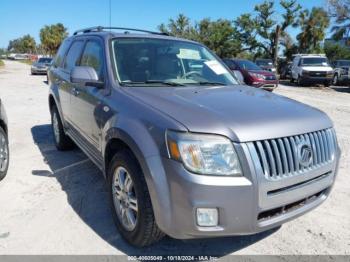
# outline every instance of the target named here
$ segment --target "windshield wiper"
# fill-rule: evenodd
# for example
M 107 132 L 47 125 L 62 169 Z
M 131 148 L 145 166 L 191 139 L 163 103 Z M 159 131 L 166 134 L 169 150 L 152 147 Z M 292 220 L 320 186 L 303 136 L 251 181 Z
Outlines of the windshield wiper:
M 148 80 L 146 81 L 142 81 L 138 82 L 134 81 L 122 81 L 121 84 L 124 85 L 136 85 L 153 84 L 161 84 L 171 86 L 186 86 L 183 84 L 179 83 L 170 81 L 152 80 Z
M 227 85 L 225 83 L 217 82 L 204 81 L 200 81 L 200 82 L 194 84 L 204 85 L 208 85 L 209 86 L 211 85 L 218 86 L 216 85 L 225 86 Z

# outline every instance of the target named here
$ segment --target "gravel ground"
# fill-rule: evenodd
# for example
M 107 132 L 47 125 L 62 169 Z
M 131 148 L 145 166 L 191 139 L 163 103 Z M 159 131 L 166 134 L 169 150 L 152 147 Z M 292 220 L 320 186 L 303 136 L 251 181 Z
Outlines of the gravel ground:
M 28 65 L 16 62 L 6 61 L 6 66 L 0 69 L 0 96 L 7 110 L 9 120 L 11 161 L 8 175 L 0 184 L 0 254 L 118 254 L 125 253 L 130 255 L 139 254 L 201 254 L 224 256 L 232 253 L 241 254 L 350 254 L 350 184 L 347 176 L 350 170 L 350 88 L 324 89 L 299 88 L 280 85 L 276 93 L 304 102 L 327 112 L 334 122 L 343 154 L 338 175 L 333 192 L 328 200 L 315 210 L 274 230 L 251 236 L 235 237 L 205 240 L 182 241 L 166 238 L 156 245 L 143 249 L 136 249 L 131 247 L 121 239 L 113 224 L 107 202 L 107 194 L 103 178 L 98 170 L 79 149 L 68 152 L 59 152 L 55 150 L 49 124 L 50 120 L 47 102 L 48 87 L 45 76 L 30 76 Z

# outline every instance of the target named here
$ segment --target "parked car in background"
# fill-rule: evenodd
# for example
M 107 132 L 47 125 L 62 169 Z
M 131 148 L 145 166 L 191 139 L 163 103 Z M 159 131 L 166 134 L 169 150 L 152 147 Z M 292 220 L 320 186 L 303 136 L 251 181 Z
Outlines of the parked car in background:
M 26 60 L 28 59 L 28 55 L 26 54 L 18 54 L 12 53 L 8 55 L 8 59 L 11 60 Z
M 292 62 L 288 62 L 281 65 L 280 70 L 280 79 L 289 79 L 291 78 L 291 74 Z
M 255 62 L 256 66 L 257 65 L 264 70 L 274 72 L 272 73 L 276 73 L 277 70 L 276 69 L 274 66 L 272 59 L 256 59 Z
M 276 76 L 273 72 L 264 70 L 258 66 L 254 63 L 248 60 L 238 59 L 223 59 L 226 65 L 233 71 L 239 71 L 242 75 L 246 84 L 252 86 L 270 91 L 271 91 L 277 87 L 279 82 Z
M 334 70 L 333 83 L 333 85 L 337 85 L 344 84 L 348 85 L 350 82 L 350 60 L 337 60 L 331 63 Z
M 52 62 L 52 58 L 47 58 L 43 57 L 38 59 L 37 62 L 33 63 L 31 67 L 31 73 L 32 75 L 41 74 L 47 74 L 47 71 Z
M 299 86 L 302 86 L 312 84 L 322 84 L 328 87 L 331 83 L 333 79 L 334 74 L 334 70 L 330 65 L 326 56 L 322 54 L 299 54 L 294 56 L 292 68 L 292 75 L 291 82 L 296 81 Z
M 9 164 L 9 157 L 8 128 L 6 112 L 2 102 L 0 98 L 0 182 L 6 175 L 8 170 Z

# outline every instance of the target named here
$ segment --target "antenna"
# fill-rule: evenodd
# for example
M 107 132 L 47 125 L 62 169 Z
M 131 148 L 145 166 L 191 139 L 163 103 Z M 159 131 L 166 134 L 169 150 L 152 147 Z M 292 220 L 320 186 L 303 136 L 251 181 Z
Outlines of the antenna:
M 112 21 L 112 2 L 111 1 L 113 0 L 109 0 L 109 27 L 111 27 Z

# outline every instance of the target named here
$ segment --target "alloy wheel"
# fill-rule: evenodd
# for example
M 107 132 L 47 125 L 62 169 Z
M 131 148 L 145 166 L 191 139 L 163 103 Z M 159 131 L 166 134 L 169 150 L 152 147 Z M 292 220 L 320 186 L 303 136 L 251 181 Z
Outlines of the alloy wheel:
M 5 172 L 7 168 L 8 164 L 8 146 L 7 139 L 4 134 L 0 133 L 0 172 Z
M 119 220 L 123 226 L 127 231 L 133 231 L 137 225 L 138 211 L 138 202 L 136 196 L 133 180 L 127 170 L 123 167 L 117 167 L 113 175 L 112 190 L 113 197 L 113 201 Z

